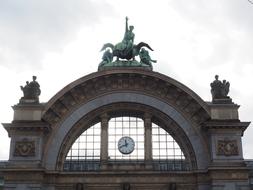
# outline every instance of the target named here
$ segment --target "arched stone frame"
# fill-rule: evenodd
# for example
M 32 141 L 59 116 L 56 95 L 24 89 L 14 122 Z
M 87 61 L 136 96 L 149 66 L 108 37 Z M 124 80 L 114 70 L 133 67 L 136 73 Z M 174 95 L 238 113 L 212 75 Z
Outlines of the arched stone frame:
M 64 139 L 74 125 L 82 118 L 89 113 L 101 107 L 114 103 L 127 102 L 141 104 L 155 108 L 174 120 L 182 129 L 187 136 L 194 150 L 197 162 L 198 169 L 206 169 L 210 158 L 208 144 L 205 140 L 205 137 L 201 130 L 201 123 L 209 118 L 209 114 L 208 107 L 205 102 L 198 97 L 195 93 L 183 85 L 172 79 L 161 74 L 147 71 L 123 70 L 113 70 L 100 72 L 89 75 L 74 82 L 67 86 L 48 102 L 46 110 L 43 119 L 51 124 L 52 130 L 45 145 L 43 162 L 45 167 L 50 170 L 55 170 L 59 151 Z
M 154 123 L 161 127 L 171 135 L 179 145 L 181 149 L 184 153 L 186 158 L 190 165 L 190 170 L 197 169 L 197 164 L 194 151 L 189 141 L 189 140 L 184 132 L 173 120 L 163 113 L 152 107 L 140 104 L 132 103 L 115 103 L 113 104 L 107 105 L 99 108 L 91 112 L 79 120 L 71 129 L 64 139 L 60 149 L 58 157 L 56 166 L 57 170 L 62 170 L 64 161 L 67 154 L 70 148 L 77 138 L 86 130 L 94 124 L 100 122 L 100 116 L 105 114 L 108 115 L 108 119 L 115 117 L 124 115 L 136 117 L 144 119 L 146 113 L 152 115 L 152 123 Z

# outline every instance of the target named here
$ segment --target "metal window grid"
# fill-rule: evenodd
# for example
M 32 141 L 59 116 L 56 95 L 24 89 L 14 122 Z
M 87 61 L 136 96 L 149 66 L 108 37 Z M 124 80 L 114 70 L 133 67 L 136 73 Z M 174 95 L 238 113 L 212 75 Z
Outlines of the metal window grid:
M 100 123 L 97 123 L 82 133 L 76 140 L 72 145 L 66 157 L 66 159 L 64 165 L 64 169 L 67 170 L 98 170 L 100 162 L 100 143 L 101 127 Z
M 123 116 L 119 117 L 111 118 L 109 122 L 108 131 L 108 161 L 112 163 L 122 163 L 120 164 L 131 162 L 144 162 L 144 123 L 142 119 L 135 117 Z M 73 144 L 66 157 L 64 164 L 64 171 L 94 171 L 100 169 L 100 149 L 101 123 L 97 123 L 82 133 Z M 152 143 L 153 165 L 154 170 L 166 171 L 173 170 L 187 170 L 189 169 L 184 155 L 179 146 L 170 134 L 156 124 L 152 123 Z M 135 150 L 130 154 L 125 155 L 119 152 L 118 147 L 118 140 L 124 136 L 130 136 L 135 142 Z
M 122 116 L 122 117 L 111 118 L 109 122 L 108 135 L 109 144 L 108 145 L 108 149 L 109 161 L 139 161 L 144 160 L 144 123 L 142 119 L 135 117 L 126 116 Z M 120 138 L 125 137 L 123 136 L 128 136 L 132 138 L 135 142 L 135 147 L 134 151 L 130 154 L 123 154 L 119 152 L 118 147 L 118 142 Z
M 152 148 L 153 160 L 154 168 L 158 170 L 187 170 L 187 165 L 186 160 L 184 154 L 179 146 L 172 136 L 162 128 L 157 125 L 153 123 L 152 124 Z

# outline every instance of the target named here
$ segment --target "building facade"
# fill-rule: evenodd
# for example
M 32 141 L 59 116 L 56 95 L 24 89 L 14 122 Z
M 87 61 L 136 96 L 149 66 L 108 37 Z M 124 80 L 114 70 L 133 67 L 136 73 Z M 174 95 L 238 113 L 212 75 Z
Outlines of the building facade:
M 136 67 L 132 68 L 113 67 L 99 71 L 83 77 L 69 84 L 59 92 L 46 103 L 24 99 L 14 106 L 14 118 L 12 122 L 3 124 L 11 139 L 9 160 L 0 164 L 0 174 L 4 190 L 8 189 L 79 190 L 187 190 L 249 190 L 251 174 L 249 170 L 251 162 L 246 163 L 243 157 L 241 137 L 250 123 L 239 120 L 238 113 L 239 106 L 231 101 L 221 100 L 210 102 L 205 102 L 189 88 L 168 76 L 143 68 Z

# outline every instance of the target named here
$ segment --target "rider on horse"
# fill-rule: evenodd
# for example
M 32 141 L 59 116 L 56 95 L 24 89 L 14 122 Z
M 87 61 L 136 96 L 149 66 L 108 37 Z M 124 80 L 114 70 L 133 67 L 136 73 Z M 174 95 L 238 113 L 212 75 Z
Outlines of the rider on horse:
M 135 34 L 133 32 L 134 26 L 130 25 L 128 29 L 128 17 L 126 17 L 126 25 L 124 38 L 123 38 L 122 42 L 118 43 L 115 47 L 115 49 L 122 51 L 126 54 L 130 51 L 132 50 L 134 44 L 134 40 Z

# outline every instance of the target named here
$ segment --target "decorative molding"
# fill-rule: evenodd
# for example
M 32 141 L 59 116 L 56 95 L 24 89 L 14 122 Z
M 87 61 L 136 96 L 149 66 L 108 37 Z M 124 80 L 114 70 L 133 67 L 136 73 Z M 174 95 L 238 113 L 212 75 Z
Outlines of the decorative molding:
M 35 155 L 35 141 L 33 141 L 29 140 L 25 138 L 21 141 L 17 141 L 15 142 L 15 146 L 13 156 L 18 157 L 34 157 Z
M 18 132 L 16 131 L 29 132 L 44 132 L 42 133 L 46 134 L 51 131 L 51 126 L 47 123 L 42 121 L 34 122 L 27 121 L 23 121 L 21 122 L 3 123 L 4 128 L 8 131 L 8 132 L 11 137 L 13 133 L 14 134 Z
M 239 155 L 239 152 L 237 140 L 231 140 L 226 139 L 222 140 L 218 140 L 217 143 L 217 155 L 222 156 L 235 156 Z
M 43 119 L 53 125 L 60 121 L 68 114 L 82 105 L 95 98 L 105 94 L 122 91 L 136 92 L 161 99 L 176 108 L 187 117 L 195 123 L 201 123 L 209 118 L 210 118 L 208 111 L 207 104 L 204 102 L 186 87 L 174 80 L 157 73 L 154 74 L 149 72 L 139 71 L 141 73 L 136 73 L 131 70 L 126 73 L 118 72 L 101 75 L 104 72 L 96 72 L 94 78 L 83 80 L 74 82 L 73 84 L 69 85 L 69 88 L 60 91 L 57 99 L 50 101 L 47 106 Z

